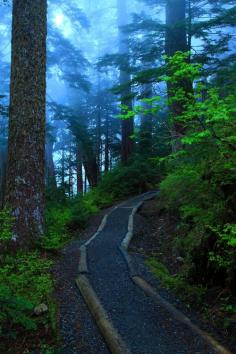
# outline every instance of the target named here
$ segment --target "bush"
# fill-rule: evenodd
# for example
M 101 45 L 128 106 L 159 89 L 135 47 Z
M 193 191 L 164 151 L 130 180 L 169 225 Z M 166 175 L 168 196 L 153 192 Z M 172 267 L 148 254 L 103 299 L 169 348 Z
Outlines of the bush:
M 112 196 L 115 200 L 119 199 L 144 192 L 150 189 L 155 188 L 160 180 L 160 173 L 155 163 L 150 160 L 137 159 L 129 166 L 121 166 L 117 167 L 112 171 L 104 176 L 99 186 L 99 191 L 108 195 Z
M 66 203 L 63 207 L 54 205 L 48 208 L 46 212 L 46 219 L 47 231 L 45 235 L 39 240 L 40 247 L 46 250 L 57 250 L 63 247 L 70 238 L 71 237 L 68 231 L 66 226 L 70 221 L 72 217 L 72 210 L 70 206 Z
M 175 276 L 171 275 L 169 271 L 164 264 L 160 262 L 153 258 L 149 258 L 146 262 L 149 267 L 153 273 L 157 276 L 160 281 L 162 285 L 171 290 L 173 290 L 182 296 L 185 300 L 190 301 L 194 299 L 195 303 L 200 304 L 202 299 L 203 294 L 205 293 L 205 289 L 203 287 L 199 286 L 190 285 L 186 280 L 183 275 L 179 274 Z
M 236 280 L 235 260 L 236 254 L 235 250 L 236 192 L 236 166 L 235 131 L 236 127 L 235 110 L 235 98 L 231 95 L 223 98 L 215 87 L 208 87 L 197 81 L 201 75 L 196 65 L 187 63 L 183 54 L 177 53 L 174 57 L 169 59 L 170 75 L 166 80 L 179 84 L 183 79 L 182 74 L 187 70 L 193 75 L 191 80 L 195 82 L 194 91 L 188 95 L 181 94 L 181 83 L 178 90 L 172 94 L 171 103 L 181 104 L 185 107 L 181 115 L 172 118 L 176 123 L 180 123 L 184 128 L 184 135 L 181 139 L 182 149 L 166 158 L 167 176 L 160 185 L 162 206 L 172 212 L 178 213 L 181 224 L 187 225 L 185 232 L 182 236 L 178 235 L 177 244 L 181 245 L 182 251 L 189 262 L 189 277 L 210 286 L 227 286 L 225 279 L 230 279 L 230 289 L 236 294 L 236 288 L 232 285 Z M 202 100 L 203 92 L 206 97 Z

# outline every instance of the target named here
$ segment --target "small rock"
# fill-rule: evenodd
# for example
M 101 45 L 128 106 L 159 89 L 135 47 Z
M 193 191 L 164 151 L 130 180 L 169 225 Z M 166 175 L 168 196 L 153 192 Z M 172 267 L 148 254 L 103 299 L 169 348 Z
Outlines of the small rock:
M 181 263 L 184 263 L 185 261 L 183 257 L 177 257 L 176 260 Z
M 35 307 L 34 310 L 34 314 L 38 316 L 47 312 L 48 312 L 48 306 L 45 304 L 44 303 L 40 304 L 41 305 Z

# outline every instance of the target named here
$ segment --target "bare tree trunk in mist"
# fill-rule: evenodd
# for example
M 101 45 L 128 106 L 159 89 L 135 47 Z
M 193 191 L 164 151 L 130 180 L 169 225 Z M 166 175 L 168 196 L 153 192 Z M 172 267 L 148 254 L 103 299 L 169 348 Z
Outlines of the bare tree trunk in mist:
M 149 156 L 151 156 L 152 152 L 152 138 L 153 120 L 152 113 L 147 113 L 149 114 L 142 114 L 141 116 L 140 137 L 140 144 L 139 142 L 140 153 Z M 152 83 L 147 83 L 143 85 L 142 96 L 142 98 L 151 98 L 152 96 Z M 148 110 L 151 109 L 151 105 L 148 103 L 143 103 L 143 108 Z
M 128 73 L 129 63 L 129 53 L 128 38 L 127 34 L 123 31 L 122 27 L 128 24 L 127 4 L 126 0 L 117 0 L 118 17 L 119 35 L 119 53 L 122 57 L 122 63 L 120 67 L 120 85 L 126 85 L 130 80 L 130 74 Z M 128 119 L 126 120 L 122 120 L 122 134 L 121 157 L 122 163 L 126 166 L 133 152 L 133 141 L 131 137 L 134 131 L 134 123 L 133 119 Z M 121 96 L 121 103 L 129 107 L 129 109 L 132 109 L 131 86 L 127 84 L 127 87 L 122 91 Z
M 47 187 L 55 189 L 57 186 L 56 179 L 55 168 L 53 158 L 53 143 L 52 141 L 48 139 L 48 141 L 46 144 L 46 183 Z
M 85 158 L 84 157 L 83 163 L 84 161 L 84 166 L 86 173 L 87 178 L 90 186 L 92 188 L 96 187 L 98 182 L 97 169 L 97 161 L 96 156 L 91 156 L 93 157 Z
M 105 122 L 105 166 L 104 170 L 105 168 L 105 173 L 109 172 L 109 117 L 107 114 Z
M 167 25 L 166 34 L 166 54 L 169 56 L 173 56 L 177 51 L 181 52 L 185 52 L 189 50 L 189 44 L 187 38 L 186 6 L 186 0 L 166 0 L 166 27 Z M 178 116 L 182 114 L 184 108 L 182 104 L 178 102 L 174 102 L 170 107 L 170 111 L 174 120 L 171 131 L 172 137 L 172 148 L 174 152 L 181 149 L 182 145 L 180 139 L 185 134 L 185 129 L 180 121 L 178 123 Z M 180 85 L 184 90 L 187 94 L 192 91 L 192 84 L 190 80 L 184 80 Z M 169 82 L 167 86 L 169 98 L 174 94 L 172 92 L 179 88 Z
M 83 166 L 82 155 L 79 147 L 77 147 L 76 161 L 76 165 L 77 181 L 77 194 L 83 194 Z
M 64 190 L 65 190 L 65 149 L 63 146 L 62 151 L 61 166 L 61 185 Z
M 88 193 L 87 192 L 87 179 L 86 172 L 85 170 L 84 184 L 84 194 Z
M 68 189 L 69 197 L 73 197 L 73 158 L 72 147 L 72 143 L 70 143 L 69 150 L 69 174 Z
M 99 96 L 98 98 L 97 115 L 97 124 L 96 128 L 97 132 L 96 150 L 97 164 L 97 175 L 98 179 L 100 178 L 101 166 L 101 106 L 99 100 Z
M 21 246 L 27 247 L 35 240 L 44 233 L 44 184 L 45 180 L 44 176 L 45 162 L 45 105 L 46 75 L 46 44 L 47 22 L 47 0 L 13 0 L 12 48 L 11 77 L 10 108 L 9 135 L 7 186 L 6 204 L 12 211 L 15 218 L 13 239 Z

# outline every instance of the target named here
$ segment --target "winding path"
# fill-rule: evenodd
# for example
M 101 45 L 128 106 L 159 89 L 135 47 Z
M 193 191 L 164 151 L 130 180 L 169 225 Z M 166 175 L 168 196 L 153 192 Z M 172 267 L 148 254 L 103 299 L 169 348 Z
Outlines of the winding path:
M 130 352 L 134 354 L 191 354 L 196 353 L 209 354 L 218 352 L 200 335 L 199 335 L 185 324 L 177 320 L 174 315 L 164 307 L 161 302 L 155 301 L 133 282 L 127 262 L 119 247 L 127 233 L 129 218 L 133 210 L 138 204 L 146 199 L 153 197 L 151 192 L 132 199 L 115 208 L 108 216 L 106 222 L 90 243 L 87 243 L 87 256 L 88 272 L 86 276 L 97 297 L 100 301 L 109 319 L 121 337 Z M 218 351 L 222 353 L 225 351 Z

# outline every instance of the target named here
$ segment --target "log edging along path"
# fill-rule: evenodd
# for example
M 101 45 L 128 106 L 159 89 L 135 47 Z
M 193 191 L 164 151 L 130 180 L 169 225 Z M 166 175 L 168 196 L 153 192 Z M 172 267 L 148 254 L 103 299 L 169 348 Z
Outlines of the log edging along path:
M 125 207 L 125 202 L 112 209 L 111 212 L 105 215 L 97 231 L 85 244 L 80 247 L 80 251 L 79 274 L 76 280 L 76 283 L 90 311 L 94 318 L 99 329 L 111 352 L 115 354 L 131 354 L 130 350 L 114 326 L 90 282 L 88 277 L 89 273 L 87 258 L 87 248 L 100 234 L 104 229 L 107 223 L 108 218 L 113 211 L 119 208 L 126 208 L 132 210 L 128 221 L 128 230 L 120 246 L 120 250 L 128 266 L 130 277 L 135 285 L 141 289 L 159 305 L 169 312 L 177 322 L 182 323 L 190 328 L 192 332 L 203 339 L 216 353 L 223 354 L 232 354 L 229 350 L 223 346 L 209 334 L 201 329 L 191 321 L 188 317 L 178 310 L 170 303 L 160 296 L 154 288 L 144 279 L 137 273 L 128 252 L 128 248 L 133 236 L 134 226 L 134 217 L 138 210 L 146 200 L 153 198 L 155 194 L 153 192 L 149 192 L 142 195 L 143 200 L 139 202 L 133 207 Z

